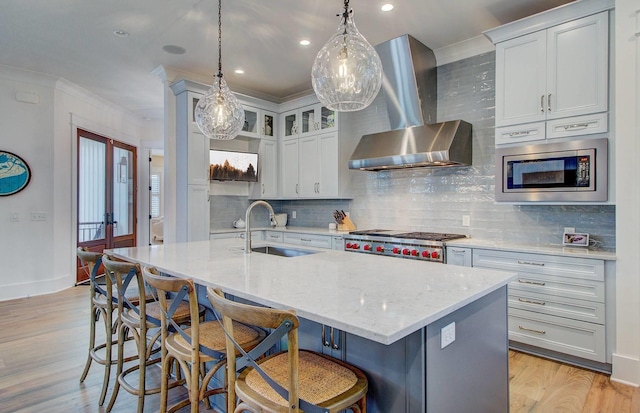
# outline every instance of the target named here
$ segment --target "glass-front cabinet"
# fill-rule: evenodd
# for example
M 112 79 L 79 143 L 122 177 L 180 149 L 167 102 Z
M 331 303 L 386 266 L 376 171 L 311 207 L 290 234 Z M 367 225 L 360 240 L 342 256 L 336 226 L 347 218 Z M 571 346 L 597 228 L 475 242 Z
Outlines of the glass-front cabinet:
M 283 113 L 281 117 L 282 128 L 281 133 L 284 140 L 288 139 L 307 136 L 329 132 L 338 131 L 338 117 L 336 112 L 320 104 L 308 106 L 295 110 Z
M 253 138 L 259 138 L 276 139 L 275 129 L 276 125 L 276 113 L 271 112 L 245 105 L 243 105 L 245 112 L 245 119 L 243 127 L 240 133 L 240 135 Z

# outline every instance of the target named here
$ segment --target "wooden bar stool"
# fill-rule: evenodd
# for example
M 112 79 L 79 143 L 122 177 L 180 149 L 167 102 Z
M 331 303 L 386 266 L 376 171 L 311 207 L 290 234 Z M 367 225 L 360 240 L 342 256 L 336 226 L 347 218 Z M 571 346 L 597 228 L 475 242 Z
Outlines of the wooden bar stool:
M 161 312 L 160 305 L 156 300 L 156 294 L 145 287 L 139 265 L 127 262 L 117 261 L 112 257 L 104 255 L 102 260 L 107 274 L 111 279 L 117 291 L 117 307 L 116 326 L 118 338 L 117 378 L 111 398 L 106 410 L 111 411 L 119 392 L 120 387 L 138 397 L 137 412 L 142 413 L 144 408 L 144 399 L 146 395 L 160 393 L 160 387 L 146 389 L 146 367 L 158 363 L 160 359 L 159 355 L 160 349 L 159 345 L 155 345 L 160 337 L 160 324 Z M 174 317 L 177 323 L 181 324 L 190 321 L 190 308 L 187 302 L 177 302 Z M 137 354 L 128 357 L 124 356 L 124 343 L 130 331 L 137 345 Z M 128 292 L 132 289 L 137 292 L 144 291 L 146 295 L 153 297 L 150 301 L 144 300 L 138 300 L 134 303 L 128 297 Z M 128 382 L 126 376 L 138 370 L 138 381 L 137 385 Z M 124 363 L 137 359 L 138 363 L 124 370 Z M 198 312 L 202 317 L 205 307 L 199 307 Z M 150 334 L 154 328 L 158 330 Z M 181 381 L 174 384 L 181 385 Z
M 80 379 L 81 383 L 85 381 L 93 360 L 104 366 L 104 375 L 103 384 L 99 400 L 99 405 L 103 404 L 105 399 L 110 375 L 110 366 L 118 361 L 112 359 L 112 346 L 117 343 L 113 339 L 113 335 L 114 331 L 112 318 L 114 307 L 111 294 L 111 286 L 106 287 L 106 278 L 100 270 L 102 263 L 102 252 L 92 252 L 79 246 L 77 250 L 77 255 L 89 276 L 90 308 L 90 327 L 89 350 L 85 367 Z M 104 343 L 96 345 L 96 324 L 102 315 L 105 327 L 106 339 Z M 98 354 L 104 349 L 105 355 L 103 358 Z
M 293 310 L 280 310 L 243 304 L 226 299 L 220 289 L 207 288 L 208 297 L 215 310 L 222 316 L 225 330 L 228 334 L 226 342 L 228 378 L 227 411 L 237 413 L 247 411 L 256 413 L 267 412 L 294 412 L 317 413 L 338 412 L 345 409 L 365 413 L 368 382 L 365 374 L 355 367 L 341 361 L 319 353 L 299 349 L 297 329 L 300 323 Z M 240 351 L 236 342 L 237 334 L 235 326 L 236 322 L 257 326 L 272 330 L 271 334 L 259 345 L 247 353 L 241 351 L 242 357 L 237 359 L 234 350 Z M 258 360 L 258 357 L 266 353 L 285 334 L 288 339 L 288 350 L 274 354 Z M 237 378 L 232 373 L 246 367 Z M 236 393 L 240 401 L 236 408 Z
M 215 373 L 223 366 L 226 355 L 224 332 L 219 320 L 200 322 L 197 313 L 197 295 L 193 280 L 176 278 L 159 275 L 156 269 L 143 268 L 143 275 L 146 282 L 157 290 L 162 308 L 161 318 L 162 344 L 162 385 L 160 413 L 174 412 L 189 404 L 191 413 L 197 413 L 200 400 L 207 400 L 209 396 L 227 392 L 225 377 L 225 386 L 221 388 L 209 389 L 208 385 Z M 167 403 L 169 384 L 170 366 L 176 359 L 184 373 L 189 394 L 189 398 L 179 402 L 168 408 Z M 176 293 L 176 299 L 187 296 L 190 307 L 191 321 L 191 328 L 183 329 L 171 320 L 172 309 L 171 304 L 165 297 L 166 292 Z M 247 349 L 254 348 L 266 335 L 265 331 L 237 323 L 234 325 L 239 345 Z M 201 371 L 204 363 L 215 363 L 201 378 Z M 169 333 L 172 326 L 175 332 Z

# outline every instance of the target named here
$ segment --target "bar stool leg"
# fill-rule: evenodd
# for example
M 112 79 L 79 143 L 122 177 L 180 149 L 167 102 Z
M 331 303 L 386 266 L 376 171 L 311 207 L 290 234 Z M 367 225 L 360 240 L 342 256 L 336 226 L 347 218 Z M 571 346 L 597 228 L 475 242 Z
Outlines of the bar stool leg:
M 105 371 L 101 393 L 99 400 L 99 404 L 101 407 L 104 403 L 109 382 L 112 356 L 113 321 L 112 319 L 113 313 L 109 307 L 106 311 L 106 317 L 104 317 L 106 337 L 105 344 Z
M 94 306 L 92 301 L 91 305 L 90 318 L 90 332 L 89 349 L 86 362 L 85 367 L 80 379 L 80 383 L 84 382 L 89 371 L 93 359 L 91 356 L 91 352 L 95 346 L 95 339 L 96 329 L 95 325 L 99 318 L 100 311 Z
M 113 391 L 111 397 L 110 401 L 106 409 L 107 412 L 110 412 L 116 399 L 119 392 L 120 384 L 118 378 L 123 370 L 124 358 L 125 327 L 118 318 L 117 333 L 118 331 L 117 350 L 118 356 L 117 363 L 117 367 L 116 378 Z

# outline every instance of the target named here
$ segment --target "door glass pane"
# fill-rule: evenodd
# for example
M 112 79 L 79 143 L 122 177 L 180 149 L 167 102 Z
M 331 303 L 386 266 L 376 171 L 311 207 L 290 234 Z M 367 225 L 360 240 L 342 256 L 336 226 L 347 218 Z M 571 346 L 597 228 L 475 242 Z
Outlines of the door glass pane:
M 84 242 L 94 240 L 101 240 L 105 239 L 105 166 L 106 146 L 104 143 L 81 137 L 79 148 L 79 165 L 78 170 L 79 184 L 78 191 L 78 242 Z
M 133 153 L 125 149 L 114 147 L 113 154 L 113 184 L 113 237 L 131 234 L 133 233 L 134 220 L 133 209 Z

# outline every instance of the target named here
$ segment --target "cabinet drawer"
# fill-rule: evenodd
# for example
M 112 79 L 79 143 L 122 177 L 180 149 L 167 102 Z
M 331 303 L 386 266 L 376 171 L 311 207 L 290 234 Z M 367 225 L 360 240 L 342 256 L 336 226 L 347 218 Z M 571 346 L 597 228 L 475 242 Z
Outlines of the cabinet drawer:
M 557 256 L 538 254 L 519 253 L 515 252 L 474 249 L 473 254 L 473 267 L 480 267 L 502 269 L 512 271 L 551 276 L 565 277 L 585 280 L 600 281 L 604 281 L 604 261 L 595 259 L 579 258 Z
M 545 122 L 537 122 L 528 124 L 511 126 L 496 128 L 495 131 L 495 145 L 514 143 L 525 142 L 540 140 L 545 140 Z
M 305 245 L 313 247 L 331 249 L 332 247 L 332 241 L 331 236 L 315 235 L 304 234 L 296 233 L 284 233 L 284 243 L 300 245 Z
M 265 241 L 274 242 L 279 242 L 279 243 L 283 242 L 283 234 L 282 232 L 272 231 L 266 231 L 265 234 Z
M 547 122 L 547 138 L 560 138 L 578 136 L 607 132 L 608 128 L 608 117 L 607 113 L 596 114 L 560 119 Z
M 508 304 L 510 309 L 514 308 L 551 315 L 600 324 L 604 324 L 605 320 L 605 303 L 573 299 L 565 297 L 552 296 L 545 294 L 539 294 L 525 291 L 517 290 L 510 288 L 508 296 Z
M 606 362 L 605 351 L 605 329 L 603 325 L 595 324 L 511 308 L 508 315 L 509 333 L 509 339 L 515 341 L 592 360 L 600 362 Z
M 538 274 L 519 272 L 517 278 L 509 284 L 509 290 L 519 290 L 559 297 L 566 297 L 574 299 L 604 303 L 605 299 L 605 291 L 604 282 L 555 276 L 550 276 Z

